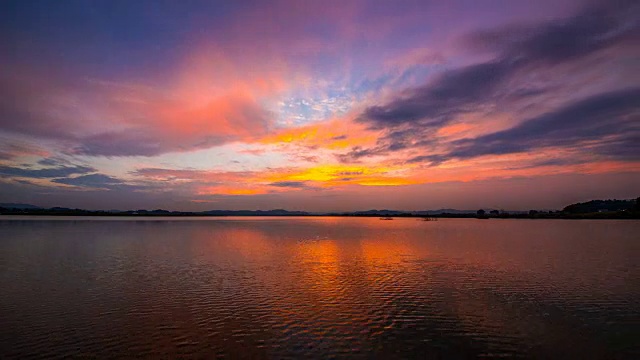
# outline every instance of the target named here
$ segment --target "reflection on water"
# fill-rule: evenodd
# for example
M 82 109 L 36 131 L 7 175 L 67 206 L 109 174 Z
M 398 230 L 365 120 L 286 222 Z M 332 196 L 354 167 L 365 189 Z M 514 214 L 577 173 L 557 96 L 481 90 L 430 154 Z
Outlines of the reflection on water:
M 391 222 L 365 218 L 298 218 L 116 219 L 23 219 L 4 217 L 0 219 L 0 319 L 0 356 L 6 358 L 85 356 L 134 357 L 224 356 L 252 358 L 349 357 L 407 358 L 418 357 L 519 356 L 541 358 L 609 358 L 638 356 L 640 300 L 638 221 L 495 220 L 447 219 L 432 223 L 401 218 Z

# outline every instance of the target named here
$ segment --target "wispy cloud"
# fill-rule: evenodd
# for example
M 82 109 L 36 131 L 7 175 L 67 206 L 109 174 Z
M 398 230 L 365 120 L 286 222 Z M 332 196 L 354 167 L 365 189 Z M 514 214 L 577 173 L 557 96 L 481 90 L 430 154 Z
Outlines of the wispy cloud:
M 423 153 L 407 157 L 407 163 L 426 162 L 436 165 L 449 158 L 465 158 L 492 154 L 497 155 L 523 151 L 546 146 L 575 146 L 582 140 L 602 141 L 601 145 L 589 147 L 590 151 L 614 156 L 617 147 L 622 155 L 635 151 L 631 142 L 638 130 L 633 121 L 637 115 L 637 92 L 635 88 L 614 90 L 603 81 L 599 90 L 593 83 L 586 98 L 576 99 L 583 90 L 568 94 L 575 82 L 571 77 L 590 76 L 587 67 L 601 67 L 603 71 L 612 58 L 599 56 L 608 51 L 619 52 L 632 47 L 631 40 L 639 25 L 637 20 L 638 6 L 628 3 L 600 3 L 596 6 L 589 6 L 574 16 L 527 26 L 511 26 L 475 32 L 464 36 L 464 44 L 477 49 L 489 49 L 496 54 L 491 60 L 448 70 L 436 76 L 424 86 L 403 91 L 387 103 L 368 107 L 355 119 L 373 129 L 385 131 L 373 147 L 354 146 L 349 152 L 338 155 L 341 160 L 347 162 L 367 157 L 394 154 L 411 148 Z M 516 126 L 510 129 L 478 137 L 450 142 L 439 136 L 439 131 L 452 124 L 460 123 L 467 114 L 479 114 L 486 117 L 499 111 L 510 113 Z M 528 118 L 520 116 L 536 111 L 531 106 L 532 101 L 541 101 L 548 98 L 554 99 L 547 103 L 556 109 L 551 109 L 538 103 L 537 115 Z M 555 80 L 559 77 L 569 79 L 564 87 Z M 557 102 L 562 97 L 566 103 Z
M 126 184 L 124 181 L 104 174 L 91 174 L 89 175 L 84 175 L 75 177 L 59 178 L 51 180 L 55 183 L 70 185 L 83 188 L 103 189 L 114 190 L 131 190 L 138 187 Z
M 35 169 L 7 166 L 0 166 L 0 176 L 20 177 L 31 178 L 56 178 L 65 177 L 78 174 L 84 174 L 96 171 L 94 168 L 86 166 L 67 166 L 51 168 Z

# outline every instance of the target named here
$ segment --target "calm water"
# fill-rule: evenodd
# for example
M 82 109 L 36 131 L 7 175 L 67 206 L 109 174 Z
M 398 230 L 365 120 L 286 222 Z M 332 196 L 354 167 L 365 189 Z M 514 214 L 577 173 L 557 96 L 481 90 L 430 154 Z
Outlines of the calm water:
M 176 357 L 293 358 L 310 357 L 419 358 L 442 357 L 446 358 L 510 356 L 536 358 L 640 358 L 640 221 L 503 220 L 445 219 L 432 223 L 403 218 L 385 222 L 375 218 L 229 218 L 185 219 L 15 218 L 0 217 L 0 358 L 65 357 L 69 355 L 99 357 Z

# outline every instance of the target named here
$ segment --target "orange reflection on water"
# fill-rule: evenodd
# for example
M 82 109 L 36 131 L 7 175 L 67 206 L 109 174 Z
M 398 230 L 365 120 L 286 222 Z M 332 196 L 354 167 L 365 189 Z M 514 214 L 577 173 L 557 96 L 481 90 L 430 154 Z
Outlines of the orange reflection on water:
M 563 358 L 609 358 L 609 334 L 619 330 L 618 339 L 631 339 L 633 334 L 623 321 L 633 318 L 638 289 L 630 283 L 637 268 L 637 223 L 626 221 L 580 221 L 443 219 L 434 223 L 401 218 L 383 222 L 375 218 L 270 218 L 237 218 L 97 220 L 39 220 L 41 226 L 31 226 L 21 221 L 3 225 L 8 241 L 3 260 L 11 277 L 0 277 L 12 304 L 24 304 L 24 308 L 4 305 L 4 320 L 15 328 L 28 324 L 50 346 L 59 346 L 49 336 L 69 324 L 94 338 L 111 339 L 122 358 L 135 346 L 146 347 L 158 355 L 184 356 L 186 338 L 193 354 L 204 351 L 203 358 L 214 357 L 209 350 L 231 357 L 247 348 L 255 350 L 249 357 L 301 358 L 300 350 L 312 358 L 349 352 L 378 358 L 413 357 L 450 350 L 464 358 L 529 355 L 534 358 L 551 358 L 561 348 Z M 596 325 L 603 319 L 619 321 L 620 327 Z M 580 327 L 576 337 L 577 318 L 598 326 Z M 84 340 L 91 349 L 102 349 L 106 344 Z M 39 276 L 51 272 L 51 286 Z M 78 234 L 92 234 L 92 238 L 81 238 Z M 77 323 L 78 313 L 86 319 Z
M 276 253 L 273 242 L 269 240 L 264 232 L 248 227 L 239 227 L 230 222 L 222 221 L 207 226 L 198 227 L 197 230 L 190 234 L 189 240 L 193 239 L 191 248 L 196 258 L 217 262 L 221 260 L 236 265 L 245 262 L 254 262 L 267 261 L 273 257 Z
M 308 285 L 308 291 L 321 292 L 331 297 L 335 289 L 335 284 L 337 283 L 339 274 L 338 267 L 338 258 L 340 250 L 338 245 L 335 241 L 329 240 L 312 240 L 297 247 L 296 256 L 299 260 L 300 267 L 303 272 L 304 279 L 301 284 Z
M 365 261 L 368 266 L 377 266 L 383 264 L 400 264 L 414 257 L 416 253 L 416 249 L 406 242 L 395 240 L 374 240 L 370 241 L 365 241 L 361 242 L 362 255 Z

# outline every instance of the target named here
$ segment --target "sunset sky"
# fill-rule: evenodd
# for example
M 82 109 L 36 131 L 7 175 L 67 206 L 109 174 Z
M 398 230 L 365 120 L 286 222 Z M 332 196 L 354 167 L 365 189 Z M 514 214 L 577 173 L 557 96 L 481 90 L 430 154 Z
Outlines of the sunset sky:
M 556 209 L 573 202 L 602 198 L 636 198 L 640 193 L 640 1 L 515 0 L 383 1 L 141 1 L 33 1 L 21 0 L 0 2 L 0 201 L 93 209 L 276 209 L 330 211 L 391 208 L 405 210 L 451 208 Z

